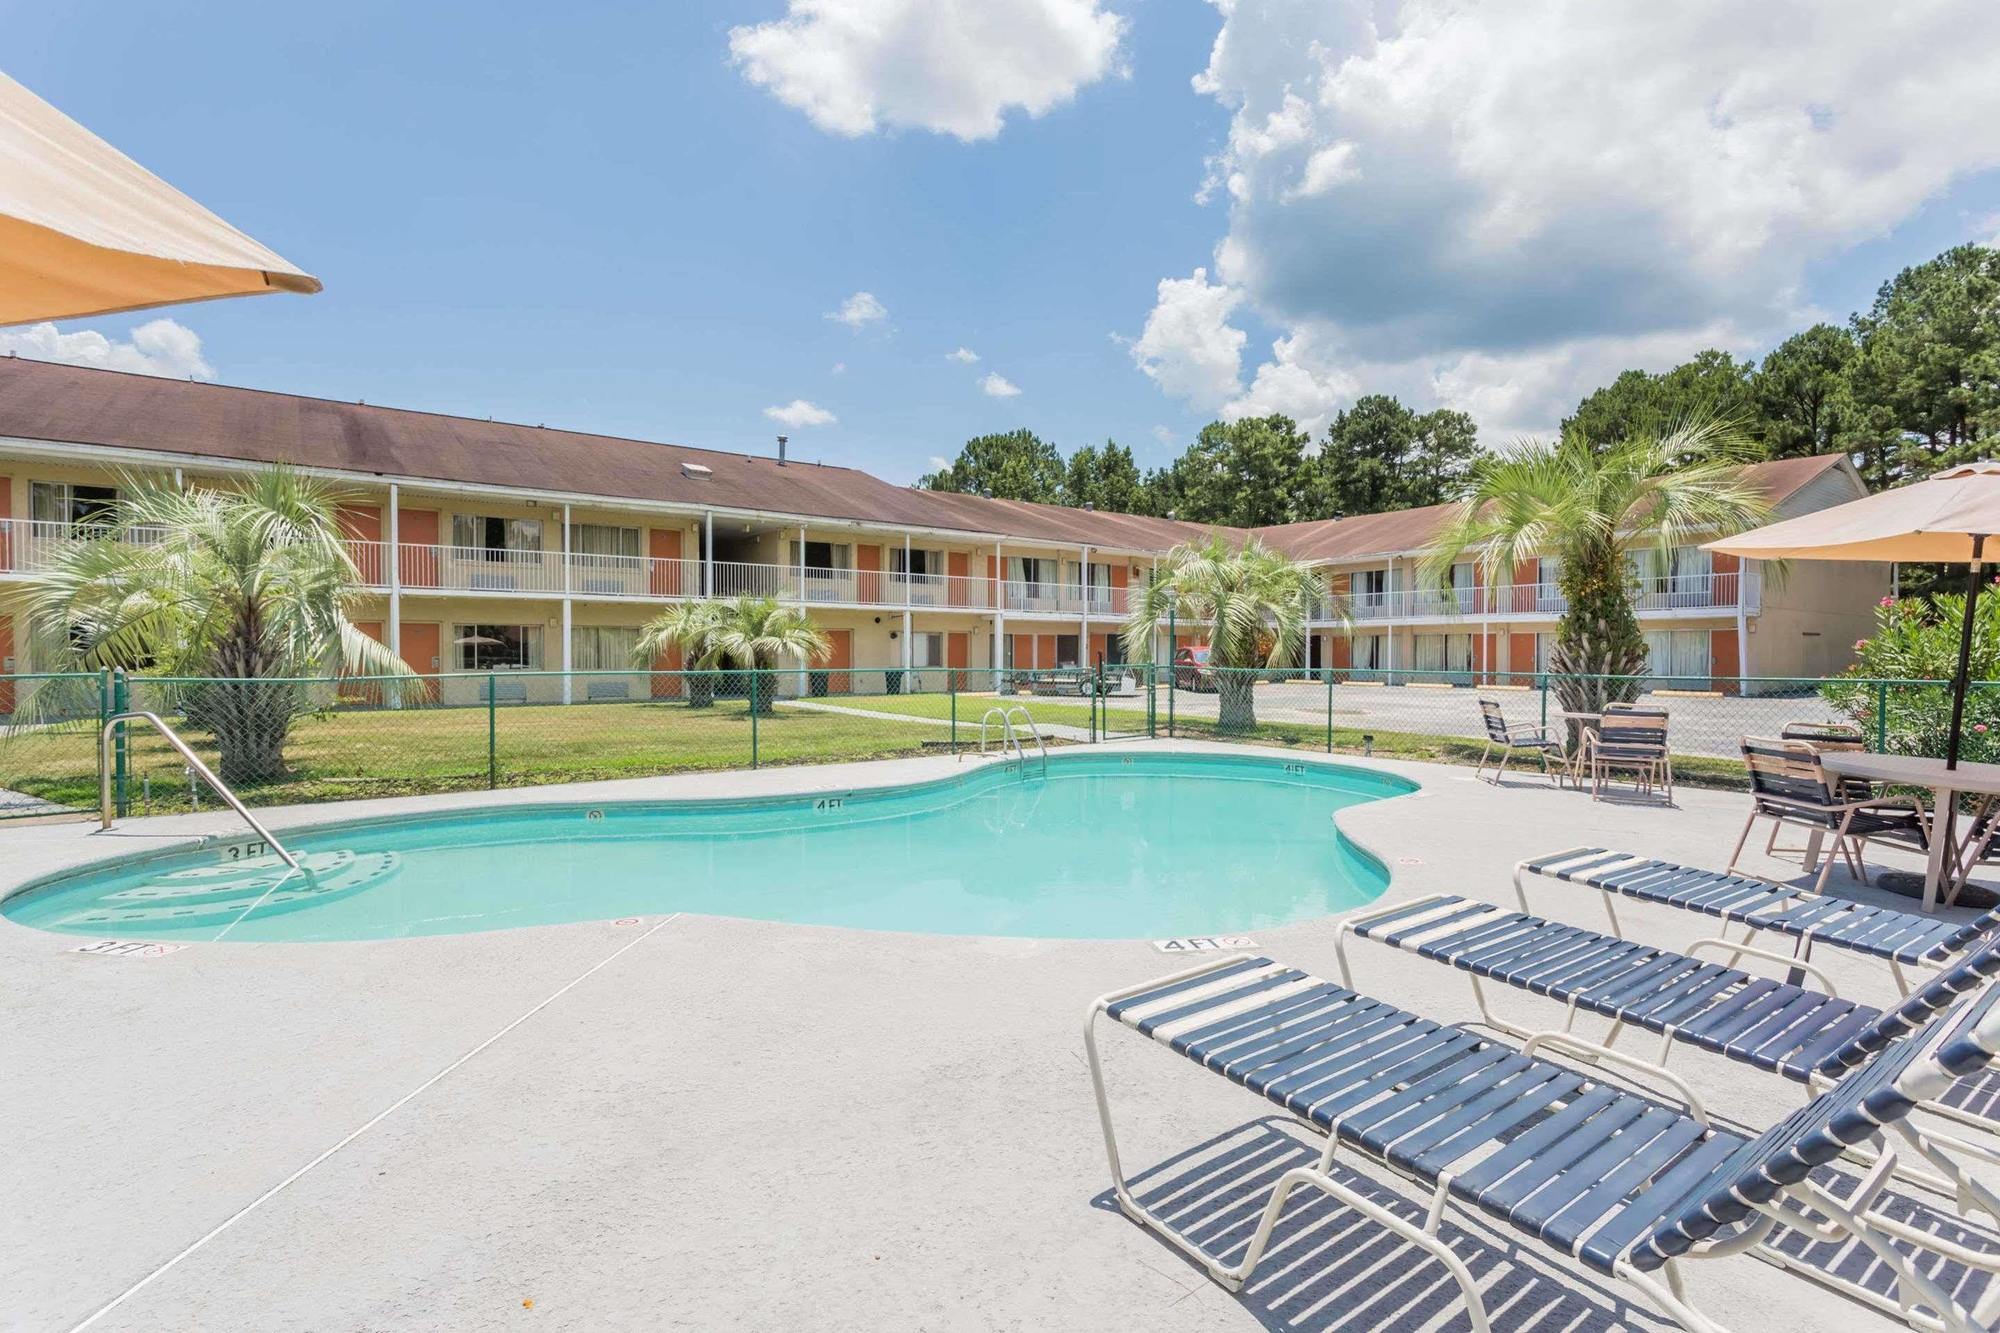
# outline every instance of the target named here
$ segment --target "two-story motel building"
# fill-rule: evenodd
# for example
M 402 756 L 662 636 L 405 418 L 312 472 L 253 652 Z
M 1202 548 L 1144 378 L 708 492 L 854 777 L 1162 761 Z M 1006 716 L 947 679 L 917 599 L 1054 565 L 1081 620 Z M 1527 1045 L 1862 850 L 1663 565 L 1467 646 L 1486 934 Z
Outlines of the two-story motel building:
M 676 599 L 761 593 L 806 606 L 834 644 L 828 670 L 865 667 L 1042 668 L 1122 660 L 1119 634 L 1133 594 L 1166 551 L 1213 529 L 1185 522 L 896 487 L 857 469 L 11 359 L 0 359 L 0 675 L 37 669 L 9 595 L 59 545 L 89 531 L 125 476 L 171 476 L 178 484 L 220 486 L 272 462 L 289 464 L 339 482 L 350 549 L 371 594 L 355 618 L 420 672 L 627 669 L 641 624 Z M 1261 539 L 1318 567 L 1349 608 L 1344 625 L 1322 610 L 1313 623 L 1307 665 L 1402 673 L 1444 671 L 1469 681 L 1540 670 L 1562 605 L 1551 561 L 1487 588 L 1472 561 L 1456 568 L 1449 589 L 1421 586 L 1416 566 L 1450 506 L 1255 529 Z M 1815 676 L 1844 667 L 1891 578 L 1887 566 L 1794 566 L 1778 577 L 1690 547 L 1639 562 L 1639 608 L 1656 675 L 1732 688 L 1741 677 Z M 1858 498 L 1864 486 L 1843 457 L 1759 463 L 1750 470 L 1782 516 Z M 557 678 L 525 678 L 534 698 L 581 700 L 584 687 Z M 675 689 L 670 679 L 637 674 L 590 697 Z

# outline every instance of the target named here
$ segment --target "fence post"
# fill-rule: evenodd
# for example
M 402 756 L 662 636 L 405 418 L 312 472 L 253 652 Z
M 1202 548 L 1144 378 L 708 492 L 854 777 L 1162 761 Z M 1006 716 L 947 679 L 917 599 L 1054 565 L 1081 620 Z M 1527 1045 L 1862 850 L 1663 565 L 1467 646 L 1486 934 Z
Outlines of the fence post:
M 1876 683 L 1876 740 L 1875 749 L 1877 753 L 1886 753 L 1886 710 L 1887 682 L 1879 680 Z
M 116 814 L 122 818 L 129 814 L 129 763 L 130 732 L 129 727 L 121 725 L 114 740 L 114 785 Z M 114 668 L 110 674 L 110 712 L 114 714 L 126 712 L 131 708 L 129 679 L 123 668 Z
M 751 726 L 751 769 L 756 769 L 759 764 L 759 752 L 758 719 L 760 695 L 760 680 L 759 669 L 753 665 L 749 672 L 749 706 Z
M 489 669 L 487 685 L 488 737 L 488 767 L 489 791 L 497 788 L 497 673 Z
M 955 756 L 958 748 L 957 725 L 957 670 L 947 670 L 947 679 L 950 702 L 950 749 Z
M 1546 730 L 1548 723 L 1549 681 L 1547 673 L 1539 673 L 1540 715 L 1540 725 L 1542 729 Z
M 1325 749 L 1328 754 L 1332 754 L 1334 747 L 1333 741 L 1334 725 L 1333 721 L 1334 709 L 1334 689 L 1335 681 L 1333 669 L 1328 666 L 1325 670 L 1327 688 L 1326 695 Z
M 1170 740 L 1175 738 L 1175 722 L 1177 679 L 1177 607 L 1169 605 L 1168 730 Z

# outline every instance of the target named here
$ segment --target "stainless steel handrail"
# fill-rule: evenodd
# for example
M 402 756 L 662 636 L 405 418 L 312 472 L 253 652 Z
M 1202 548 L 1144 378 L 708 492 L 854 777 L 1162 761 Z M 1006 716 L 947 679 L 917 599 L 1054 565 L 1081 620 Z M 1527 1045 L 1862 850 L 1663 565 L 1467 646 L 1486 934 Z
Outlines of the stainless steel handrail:
M 304 873 L 298 861 L 250 811 L 221 779 L 215 775 L 178 734 L 153 712 L 135 710 L 112 715 L 104 725 L 100 742 L 100 776 L 101 828 L 107 830 L 112 826 L 114 815 L 112 792 L 112 745 L 118 727 L 129 721 L 143 720 L 151 724 L 183 758 L 194 773 L 204 780 L 295 873 Z
M 1001 730 L 1000 744 L 1003 755 L 1007 746 L 1011 742 L 1018 757 L 1025 762 L 1025 754 L 1008 718 L 1008 710 L 996 706 L 988 709 L 981 718 L 979 753 L 983 756 L 987 751 L 989 727 L 997 717 Z
M 1014 740 L 1017 752 L 1025 763 L 1025 753 L 1013 724 L 1013 717 L 1017 712 L 1025 723 L 1029 733 L 1036 739 L 1042 763 L 1042 773 L 1045 778 L 1047 773 L 1048 753 L 1045 741 L 1030 713 L 1022 705 L 1015 705 L 1007 710 L 1004 716 L 1007 723 L 1008 733 Z

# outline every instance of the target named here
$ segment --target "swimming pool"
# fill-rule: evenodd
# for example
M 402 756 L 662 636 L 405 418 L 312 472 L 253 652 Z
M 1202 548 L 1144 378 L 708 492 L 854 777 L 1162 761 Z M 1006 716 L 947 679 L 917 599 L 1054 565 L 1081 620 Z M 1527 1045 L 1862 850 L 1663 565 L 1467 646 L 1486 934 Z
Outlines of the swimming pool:
M 9 920 L 48 930 L 117 938 L 210 939 L 231 922 L 230 941 L 328 941 L 447 934 L 681 911 L 813 924 L 965 935 L 1130 939 L 1239 932 L 1344 910 L 1376 898 L 1388 884 L 1385 868 L 1338 833 L 1332 815 L 1348 806 L 1414 791 L 1415 783 L 1357 767 L 1229 755 L 1095 753 L 1036 760 L 979 766 L 947 779 L 899 787 L 740 800 L 541 805 L 514 804 L 314 827 L 283 834 L 311 876 L 282 882 L 247 917 L 242 914 L 278 881 L 284 865 L 244 839 L 113 863 L 36 884 L 0 904 Z

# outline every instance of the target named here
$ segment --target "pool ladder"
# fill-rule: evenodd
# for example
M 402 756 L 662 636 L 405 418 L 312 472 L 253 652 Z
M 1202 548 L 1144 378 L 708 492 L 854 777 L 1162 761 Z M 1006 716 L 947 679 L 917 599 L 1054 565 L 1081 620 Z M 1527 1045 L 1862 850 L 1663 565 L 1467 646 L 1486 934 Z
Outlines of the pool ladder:
M 988 709 L 981 719 L 980 730 L 980 755 L 988 753 L 989 727 L 997 717 L 1000 729 L 999 746 L 1003 755 L 1009 744 L 1025 767 L 1025 754 L 1020 731 L 1013 720 L 1017 714 L 1027 733 L 1036 741 L 1041 761 L 1043 777 L 1047 775 L 1048 753 L 1044 738 L 1029 712 L 1020 704 L 1008 708 L 994 707 Z
M 229 787 L 199 758 L 188 744 L 163 720 L 152 712 L 137 710 L 114 714 L 105 721 L 100 740 L 100 799 L 101 829 L 111 829 L 115 812 L 112 793 L 113 743 L 119 728 L 129 721 L 146 721 L 180 754 L 194 774 L 203 779 L 290 868 L 293 872 L 304 873 L 298 861 L 249 810 Z

